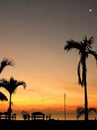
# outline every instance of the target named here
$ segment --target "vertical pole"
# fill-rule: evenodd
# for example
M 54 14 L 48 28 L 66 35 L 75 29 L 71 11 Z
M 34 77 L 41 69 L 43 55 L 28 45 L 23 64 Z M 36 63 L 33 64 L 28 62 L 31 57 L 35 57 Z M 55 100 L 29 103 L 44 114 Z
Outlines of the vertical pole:
M 64 118 L 66 121 L 66 93 L 64 93 Z

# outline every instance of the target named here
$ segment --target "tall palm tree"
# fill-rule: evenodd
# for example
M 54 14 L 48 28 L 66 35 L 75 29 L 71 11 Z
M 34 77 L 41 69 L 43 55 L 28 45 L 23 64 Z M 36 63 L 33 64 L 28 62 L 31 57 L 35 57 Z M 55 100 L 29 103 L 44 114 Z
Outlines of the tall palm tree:
M 13 66 L 14 65 L 13 62 L 6 58 L 5 58 L 1 61 L 0 66 L 0 74 L 6 66 Z M 6 95 L 4 95 L 1 91 L 0 94 L 0 100 L 3 101 L 8 101 L 8 97 L 7 99 Z
M 71 51 L 69 50 L 75 49 L 79 51 L 80 59 L 78 65 L 78 70 L 77 68 L 78 73 L 78 77 L 79 83 L 83 88 L 84 85 L 84 90 L 85 102 L 84 100 L 85 108 L 85 120 L 88 120 L 88 100 L 87 91 L 87 87 L 86 72 L 87 74 L 86 59 L 87 59 L 89 54 L 93 55 L 96 61 L 97 61 L 97 55 L 96 51 L 93 51 L 92 49 L 92 45 L 94 42 L 94 37 L 89 37 L 91 38 L 87 39 L 86 35 L 83 40 L 78 42 L 75 41 L 71 39 L 72 40 L 66 41 L 67 43 L 64 48 L 64 50 Z M 82 77 L 80 74 L 80 69 L 82 66 Z
M 26 83 L 23 81 L 18 81 L 16 80 L 12 77 L 11 76 L 9 81 L 3 78 L 0 80 L 0 87 L 2 87 L 6 89 L 9 93 L 9 106 L 8 111 L 9 115 L 9 119 L 11 119 L 11 114 L 12 110 L 11 106 L 12 102 L 12 94 L 16 92 L 14 91 L 18 88 L 17 87 L 21 85 L 25 88 L 26 88 Z

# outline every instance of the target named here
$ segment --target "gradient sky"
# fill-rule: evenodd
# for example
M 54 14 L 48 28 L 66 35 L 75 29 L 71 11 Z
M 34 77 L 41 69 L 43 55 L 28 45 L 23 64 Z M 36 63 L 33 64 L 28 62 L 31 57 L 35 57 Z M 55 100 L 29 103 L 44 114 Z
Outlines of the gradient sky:
M 18 80 L 26 82 L 27 86 L 28 87 L 24 90 L 22 86 L 19 86 L 16 91 L 12 96 L 13 106 L 13 110 L 19 109 L 20 110 L 42 110 L 51 112 L 52 111 L 63 112 L 64 108 L 64 92 L 66 95 L 66 105 L 67 109 L 74 109 L 75 112 L 76 107 L 84 105 L 84 89 L 78 85 L 77 72 L 77 66 L 80 58 L 77 51 L 73 50 L 67 53 L 64 49 L 67 40 L 72 39 L 76 41 L 81 41 L 85 36 L 89 37 L 94 36 L 95 40 L 93 48 L 96 52 L 97 48 L 97 0 L 0 0 L 0 61 L 3 58 L 8 58 L 14 61 L 14 67 L 6 67 L 0 76 L 2 78 L 9 79 L 11 76 Z M 95 59 L 90 55 L 87 61 L 87 72 L 88 94 L 88 100 L 89 106 L 97 107 L 97 68 Z M 6 110 L 8 106 L 8 102 L 0 102 L 0 109 Z M 7 92 L 3 89 L 0 90 L 5 93 L 9 96 Z M 93 9 L 90 13 L 89 9 Z

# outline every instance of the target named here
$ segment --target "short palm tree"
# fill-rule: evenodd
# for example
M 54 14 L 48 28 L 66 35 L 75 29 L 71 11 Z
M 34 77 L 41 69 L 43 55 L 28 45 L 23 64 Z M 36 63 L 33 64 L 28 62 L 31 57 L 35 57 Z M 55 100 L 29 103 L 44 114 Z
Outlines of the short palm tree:
M 13 66 L 13 62 L 6 58 L 5 58 L 1 61 L 0 70 L 0 74 L 6 66 Z M 3 101 L 8 101 L 8 97 L 7 99 L 6 95 L 4 95 L 1 91 L 0 94 L 0 100 Z
M 86 35 L 83 40 L 79 42 L 77 42 L 71 39 L 72 40 L 67 41 L 67 43 L 64 48 L 64 50 L 71 51 L 69 50 L 75 49 L 79 51 L 80 59 L 78 65 L 78 74 L 79 84 L 83 87 L 84 85 L 84 91 L 85 99 L 84 103 L 85 101 L 85 120 L 88 120 L 88 104 L 87 87 L 86 72 L 87 74 L 86 59 L 87 59 L 89 54 L 93 55 L 97 62 L 97 55 L 96 51 L 93 51 L 92 49 L 92 45 L 94 41 L 94 37 L 89 37 L 91 38 L 87 39 Z M 82 77 L 80 74 L 80 67 L 82 67 Z
M 9 119 L 11 119 L 11 114 L 12 110 L 11 106 L 12 100 L 12 94 L 16 92 L 14 91 L 18 88 L 17 87 L 21 85 L 25 88 L 26 88 L 26 83 L 23 81 L 18 81 L 16 80 L 12 77 L 11 76 L 9 81 L 5 79 L 4 78 L 0 80 L 0 87 L 2 87 L 6 89 L 9 93 L 10 97 L 9 98 L 9 106 L 8 111 L 9 115 Z
M 79 107 L 76 109 L 77 117 L 77 121 L 79 117 L 85 113 L 85 108 L 83 107 Z M 96 113 L 97 113 L 97 112 L 96 108 L 88 108 L 88 113 L 89 113 L 93 111 Z

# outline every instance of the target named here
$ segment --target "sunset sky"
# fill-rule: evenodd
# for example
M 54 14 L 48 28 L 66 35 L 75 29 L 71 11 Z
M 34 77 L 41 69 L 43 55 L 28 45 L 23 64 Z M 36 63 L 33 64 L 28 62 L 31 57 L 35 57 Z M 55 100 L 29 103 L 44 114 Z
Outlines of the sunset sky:
M 88 39 L 89 38 L 94 35 L 95 41 L 93 45 L 93 50 L 97 51 L 97 0 L 0 0 L 0 61 L 4 58 L 8 58 L 14 62 L 14 67 L 6 67 L 2 73 L 0 74 L 0 78 L 4 78 L 9 79 L 11 76 L 20 81 L 25 81 L 27 85 L 25 91 L 22 86 L 19 86 L 16 91 L 12 96 L 13 105 L 12 106 L 13 110 L 28 110 L 32 111 L 36 110 L 45 112 L 50 113 L 64 113 L 64 94 L 66 94 L 66 107 L 67 111 L 72 108 L 75 111 L 78 106 L 84 105 L 84 89 L 78 85 L 77 67 L 79 60 L 79 56 L 78 51 L 74 50 L 67 52 L 64 49 L 67 40 L 72 39 L 76 41 L 81 41 L 86 35 Z M 88 97 L 88 105 L 93 107 L 97 107 L 97 66 L 94 57 L 90 56 L 87 60 L 87 75 Z M 8 107 L 8 102 L 0 102 L 0 111 L 6 111 Z M 1 91 L 9 97 L 9 94 L 5 90 L 0 88 Z

